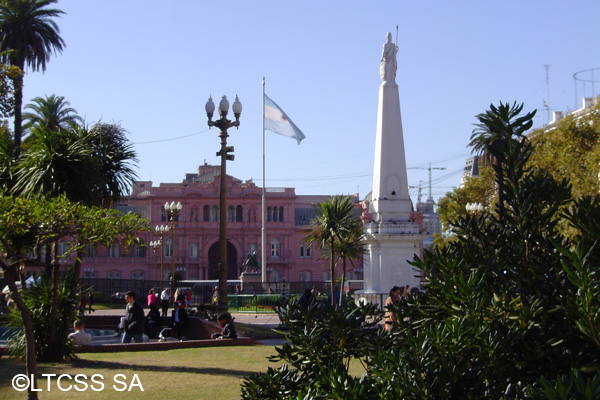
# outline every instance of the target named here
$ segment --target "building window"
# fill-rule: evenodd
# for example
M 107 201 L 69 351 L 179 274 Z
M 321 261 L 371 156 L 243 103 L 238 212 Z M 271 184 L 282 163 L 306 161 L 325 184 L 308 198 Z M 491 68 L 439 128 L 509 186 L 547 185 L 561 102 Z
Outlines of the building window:
M 190 243 L 189 246 L 189 257 L 192 259 L 197 259 L 198 257 L 198 244 L 196 243 Z
M 303 271 L 301 272 L 300 273 L 300 277 L 299 277 L 301 282 L 310 282 L 312 279 L 312 275 L 310 271 Z
M 172 242 L 170 238 L 167 238 L 165 241 L 164 256 L 167 257 L 171 257 L 172 253 Z
M 239 204 L 236 208 L 236 222 L 243 222 L 243 207 L 240 205 Z
M 208 205 L 204 205 L 203 210 L 203 221 L 206 222 L 210 222 L 210 206 Z
M 61 257 L 63 256 L 67 253 L 68 249 L 67 242 L 63 241 L 59 241 L 58 246 L 58 256 Z
M 94 279 L 97 277 L 96 274 L 95 270 L 91 269 L 86 269 L 85 271 L 84 269 L 83 277 L 86 278 L 90 279 Z
M 140 272 L 133 272 L 132 275 L 132 279 L 135 280 L 144 280 L 144 272 L 138 271 Z
M 283 222 L 284 220 L 284 208 L 285 207 L 281 206 L 279 208 L 279 222 Z
M 235 209 L 233 205 L 229 205 L 227 209 L 227 221 L 230 222 L 234 222 L 235 220 Z
M 279 271 L 277 270 L 272 270 L 270 274 L 270 282 L 280 282 L 281 280 L 281 275 Z
M 90 244 L 86 244 L 84 247 L 84 257 L 86 257 L 91 258 L 96 256 L 96 250 L 95 246 Z
M 299 256 L 300 258 L 304 258 L 305 256 L 305 245 L 301 245 L 299 251 Z
M 307 246 L 309 247 L 306 247 L 305 257 L 308 258 L 310 258 L 312 255 L 312 246 Z
M 323 281 L 329 281 L 330 279 L 330 277 L 329 272 L 325 271 L 323 273 Z
M 267 207 L 267 222 L 270 222 L 271 221 L 272 211 L 272 207 L 268 206 L 270 207 Z
M 121 277 L 121 276 L 120 272 L 108 272 L 108 278 L 111 279 L 120 279 Z
M 211 208 L 210 221 L 213 222 L 218 222 L 219 220 L 219 210 L 217 206 L 215 205 L 214 204 Z
M 275 238 L 271 239 L 271 257 L 279 257 L 280 255 L 280 243 L 279 239 Z
M 277 222 L 278 220 L 278 207 L 273 207 L 272 210 L 272 220 L 273 222 Z
M 134 257 L 137 258 L 144 258 L 146 255 L 146 246 L 140 245 L 136 245 L 135 248 Z
M 111 244 L 108 249 L 109 258 L 118 258 L 119 256 L 119 245 L 117 244 Z

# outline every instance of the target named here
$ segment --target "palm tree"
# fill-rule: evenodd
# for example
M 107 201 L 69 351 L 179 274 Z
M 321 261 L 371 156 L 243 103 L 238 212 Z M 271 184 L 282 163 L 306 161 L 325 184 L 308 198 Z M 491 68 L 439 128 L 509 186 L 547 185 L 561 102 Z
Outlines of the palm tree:
M 358 219 L 354 219 L 354 222 L 347 234 L 339 238 L 337 244 L 337 250 L 338 256 L 342 261 L 342 278 L 341 282 L 342 294 L 345 283 L 347 261 L 354 262 L 352 261 L 360 260 L 364 251 L 363 238 L 363 229 Z M 340 295 L 339 305 L 342 306 L 342 295 Z
M 536 111 L 531 112 L 521 117 L 518 117 L 524 106 L 523 104 L 518 105 L 515 101 L 512 105 L 500 103 L 499 107 L 490 104 L 490 110 L 476 116 L 480 122 L 473 131 L 468 147 L 472 147 L 472 151 L 482 155 L 483 159 L 493 166 L 496 174 L 496 178 L 497 188 L 501 187 L 499 180 L 503 178 L 502 170 L 503 166 L 498 157 L 507 152 L 508 147 L 514 140 L 519 140 L 524 136 L 525 132 L 531 128 Z M 498 206 L 501 210 L 504 206 L 504 197 L 500 190 L 498 190 Z
M 43 126 L 51 130 L 56 131 L 60 128 L 67 129 L 71 124 L 83 123 L 83 119 L 77 115 L 77 111 L 73 108 L 69 107 L 70 103 L 62 96 L 57 96 L 53 94 L 44 98 L 40 97 L 35 97 L 30 104 L 28 104 L 23 108 L 33 110 L 33 112 L 24 112 L 22 118 L 25 123 L 23 129 L 28 129 L 37 128 Z
M 60 10 L 46 7 L 56 2 L 56 0 L 1 0 L 0 5 L 0 51 L 7 51 L 0 58 L 2 62 L 18 67 L 24 72 L 26 65 L 35 71 L 44 71 L 52 53 L 61 52 L 65 45 L 63 40 L 60 36 L 58 26 L 53 19 L 65 13 Z M 20 149 L 22 134 L 22 125 L 23 75 L 19 75 L 14 82 L 15 91 L 14 122 L 14 137 L 15 145 Z
M 356 223 L 353 213 L 354 206 L 349 197 L 334 196 L 331 200 L 326 201 L 320 204 L 316 209 L 316 216 L 310 223 L 305 241 L 310 246 L 315 244 L 323 250 L 326 257 L 330 262 L 331 296 L 332 306 L 335 307 L 335 290 L 334 286 L 335 278 L 335 274 L 336 254 L 344 237 L 346 237 Z
M 90 183 L 100 179 L 98 168 L 92 156 L 93 152 L 86 137 L 79 136 L 73 132 L 64 130 L 54 131 L 45 127 L 41 127 L 36 130 L 36 137 L 17 164 L 15 170 L 16 183 L 13 190 L 16 194 L 30 198 L 40 195 L 55 196 L 65 194 L 70 201 L 90 203 L 95 200 L 89 188 Z

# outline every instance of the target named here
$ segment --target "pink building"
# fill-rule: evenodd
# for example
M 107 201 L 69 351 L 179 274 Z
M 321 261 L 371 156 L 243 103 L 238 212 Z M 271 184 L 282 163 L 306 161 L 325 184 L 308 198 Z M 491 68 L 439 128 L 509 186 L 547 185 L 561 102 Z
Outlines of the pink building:
M 138 213 L 149 221 L 150 227 L 170 224 L 163 211 L 163 205 L 167 202 L 181 202 L 183 208 L 175 223 L 175 229 L 163 235 L 164 246 L 159 246 L 154 250 L 148 243 L 161 239 L 155 231 L 141 233 L 142 245 L 125 250 L 117 246 L 90 248 L 83 260 L 82 273 L 84 277 L 158 280 L 161 273 L 161 254 L 163 280 L 170 274 L 172 262 L 176 271 L 185 279 L 218 279 L 217 270 L 219 259 L 219 209 L 220 167 L 205 164 L 199 167 L 197 174 L 187 174 L 182 183 L 162 183 L 155 188 L 150 181 L 135 182 L 130 196 L 124 199 L 117 207 L 121 211 Z M 306 235 L 305 230 L 315 214 L 315 206 L 331 196 L 298 196 L 293 188 L 266 188 L 266 201 L 267 281 L 272 282 L 324 281 L 330 279 L 326 262 L 318 248 L 307 248 L 303 241 Z M 247 254 L 257 251 L 260 263 L 261 235 L 261 208 L 262 188 L 257 186 L 250 180 L 244 182 L 231 176 L 227 176 L 227 193 L 228 279 L 239 279 Z M 362 279 L 362 261 L 354 265 L 348 264 L 347 279 Z M 352 195 L 358 219 L 361 214 L 358 195 Z

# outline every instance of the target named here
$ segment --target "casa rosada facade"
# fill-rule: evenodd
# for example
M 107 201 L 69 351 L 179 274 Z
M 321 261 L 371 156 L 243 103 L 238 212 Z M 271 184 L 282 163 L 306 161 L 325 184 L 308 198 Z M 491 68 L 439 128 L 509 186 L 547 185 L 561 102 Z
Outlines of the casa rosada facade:
M 182 183 L 162 183 L 155 188 L 150 181 L 134 181 L 131 195 L 122 200 L 117 207 L 120 211 L 138 213 L 149 221 L 149 225 L 153 230 L 140 233 L 141 244 L 125 249 L 116 244 L 107 247 L 99 246 L 87 248 L 82 263 L 82 277 L 91 278 L 136 279 L 159 280 L 168 279 L 173 263 L 176 273 L 183 279 L 218 279 L 217 271 L 220 251 L 219 234 L 220 167 L 205 164 L 199 167 L 197 174 L 187 174 Z M 296 195 L 294 188 L 267 188 L 265 198 L 265 215 L 267 278 L 268 282 L 301 282 L 324 281 L 330 279 L 326 261 L 317 247 L 309 248 L 304 243 L 307 227 L 315 214 L 315 207 L 332 196 Z M 262 197 L 262 187 L 258 187 L 250 180 L 244 182 L 227 175 L 227 199 L 228 279 L 238 279 L 245 269 L 244 264 L 249 254 L 257 252 L 257 261 L 261 261 Z M 149 243 L 161 241 L 161 235 L 155 231 L 155 226 L 172 226 L 164 212 L 164 204 L 181 202 L 182 209 L 174 224 L 174 229 L 163 234 L 161 244 L 153 247 Z M 347 263 L 347 279 L 363 279 L 361 260 L 353 264 Z M 351 195 L 352 200 L 356 205 L 356 217 L 360 218 L 362 209 L 357 195 Z

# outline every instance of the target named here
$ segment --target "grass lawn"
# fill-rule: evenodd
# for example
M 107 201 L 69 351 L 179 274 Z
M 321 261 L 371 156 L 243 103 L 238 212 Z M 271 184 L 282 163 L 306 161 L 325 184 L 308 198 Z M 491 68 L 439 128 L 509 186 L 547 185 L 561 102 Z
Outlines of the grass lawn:
M 38 394 L 40 399 L 59 399 L 63 400 L 76 399 L 195 399 L 219 400 L 224 399 L 239 399 L 241 394 L 241 380 L 251 372 L 265 372 L 269 366 L 277 368 L 278 364 L 269 362 L 265 357 L 276 354 L 275 348 L 270 346 L 239 346 L 173 350 L 168 351 L 117 353 L 92 353 L 80 354 L 80 360 L 72 363 L 64 364 L 38 364 L 38 374 L 68 374 L 73 377 L 77 374 L 86 374 L 87 390 L 77 391 L 75 387 L 84 388 L 85 386 L 65 377 L 60 380 L 63 388 L 73 385 L 70 391 L 61 391 L 57 386 L 56 377 L 52 378 L 48 392 L 46 378 L 42 381 L 38 381 L 38 387 L 44 390 Z M 25 374 L 25 364 L 3 356 L 0 360 L 0 399 L 23 399 L 27 397 L 26 392 L 17 392 L 12 386 L 11 381 L 16 374 Z M 138 386 L 131 386 L 131 390 L 117 391 L 113 385 L 118 389 L 129 388 L 132 382 Z M 103 379 L 98 377 L 91 381 L 93 374 L 101 374 Z M 92 386 L 100 390 L 101 381 L 104 389 L 97 391 L 92 390 Z M 115 381 L 116 374 L 124 374 Z M 139 380 L 133 380 L 136 374 Z M 144 388 L 142 392 L 139 383 Z

